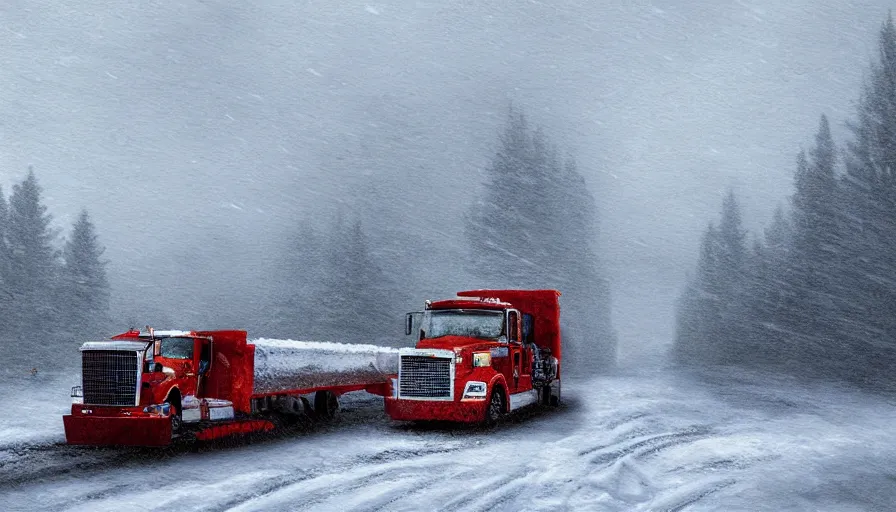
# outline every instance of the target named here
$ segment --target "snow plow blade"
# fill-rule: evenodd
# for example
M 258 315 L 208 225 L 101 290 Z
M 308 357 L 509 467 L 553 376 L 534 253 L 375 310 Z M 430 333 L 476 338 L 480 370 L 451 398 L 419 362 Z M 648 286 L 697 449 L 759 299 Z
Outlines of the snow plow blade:
M 134 446 L 157 447 L 170 445 L 172 437 L 171 422 L 170 417 L 106 417 L 100 416 L 94 417 L 83 415 L 64 415 L 63 419 L 67 444 L 74 445 L 109 446 Z

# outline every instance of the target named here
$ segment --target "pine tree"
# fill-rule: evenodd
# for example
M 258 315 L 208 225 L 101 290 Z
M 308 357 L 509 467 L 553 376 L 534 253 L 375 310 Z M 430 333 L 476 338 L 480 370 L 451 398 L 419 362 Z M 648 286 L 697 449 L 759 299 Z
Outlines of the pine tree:
M 356 343 L 363 342 L 369 343 L 379 338 L 386 338 L 391 331 L 390 326 L 397 326 L 400 319 L 394 317 L 388 306 L 394 284 L 385 276 L 370 249 L 368 239 L 359 220 L 347 227 L 339 218 L 330 234 L 321 286 L 322 293 L 318 300 L 322 310 L 316 324 L 321 333 L 331 339 L 345 340 Z
M 789 356 L 786 352 L 787 340 L 784 333 L 789 324 L 786 313 L 787 305 L 792 298 L 793 294 L 787 278 L 789 271 L 787 267 L 790 263 L 790 250 L 793 235 L 791 225 L 783 209 L 779 206 L 775 211 L 771 225 L 765 229 L 763 243 L 757 242 L 754 252 L 753 262 L 748 275 L 747 314 L 751 320 L 745 340 L 752 355 L 747 363 L 763 366 L 772 366 L 784 364 Z
M 97 233 L 86 210 L 83 210 L 74 224 L 71 235 L 66 243 L 64 251 L 63 284 L 62 295 L 65 301 L 66 319 L 73 325 L 78 326 L 79 330 L 96 331 L 108 324 L 109 294 L 109 285 L 105 268 L 106 262 L 101 259 L 105 249 L 99 245 Z
M 743 227 L 740 207 L 732 190 L 723 200 L 722 215 L 718 235 L 719 294 L 722 299 L 720 306 L 722 317 L 722 332 L 719 337 L 721 360 L 725 363 L 735 363 L 751 359 L 754 355 L 747 350 L 745 339 L 750 329 L 746 308 L 747 300 L 747 282 L 748 272 L 747 263 L 746 231 Z
M 534 150 L 526 116 L 511 110 L 507 126 L 499 141 L 499 149 L 487 171 L 487 179 L 484 196 L 474 206 L 467 218 L 466 231 L 471 257 L 470 268 L 473 275 L 485 281 L 495 282 L 495 286 L 521 286 L 543 271 L 533 256 L 542 246 L 532 232 L 539 222 L 528 214 L 528 209 L 543 204 L 532 192 L 546 184 L 543 167 L 533 158 Z
M 717 362 L 720 358 L 718 340 L 722 323 L 722 296 L 723 290 L 719 263 L 721 258 L 720 239 L 718 231 L 711 222 L 702 236 L 700 255 L 698 260 L 696 274 L 689 282 L 678 303 L 676 322 L 676 339 L 673 349 L 677 363 L 688 364 L 707 362 Z
M 850 353 L 856 358 L 851 379 L 862 382 L 880 379 L 893 381 L 890 368 L 896 363 L 896 283 L 892 276 L 896 273 L 896 28 L 890 15 L 879 32 L 879 60 L 872 64 L 870 75 L 858 105 L 857 118 L 851 126 L 854 138 L 848 145 L 847 174 L 844 180 L 845 209 L 848 214 L 844 239 L 844 258 L 847 263 L 844 281 L 850 278 L 852 292 L 843 297 L 849 313 L 840 329 L 848 340 Z
M 5 197 L 0 187 L 0 317 L 5 318 L 11 318 L 13 313 L 12 291 L 10 287 L 10 264 L 7 231 L 8 233 L 8 209 Z M 4 338 L 8 333 L 10 327 L 7 322 L 0 322 L 0 339 Z
M 813 366 L 824 365 L 838 349 L 837 322 L 841 315 L 838 296 L 841 288 L 838 276 L 842 275 L 843 269 L 840 261 L 843 244 L 840 227 L 839 212 L 841 197 L 835 170 L 836 161 L 835 148 L 826 117 L 822 116 L 816 138 L 816 144 L 809 157 L 803 152 L 798 156 L 795 180 L 796 189 L 792 197 L 793 211 L 793 242 L 784 282 L 792 291 L 792 296 L 786 305 L 786 317 L 791 335 L 787 342 L 795 345 L 790 352 L 801 356 L 795 358 L 810 362 Z
M 531 130 L 524 114 L 511 109 L 506 127 L 499 139 L 498 149 L 487 171 L 481 199 L 474 204 L 467 216 L 465 231 L 470 251 L 469 268 L 481 287 L 504 288 L 558 288 L 562 294 L 565 349 L 571 363 L 566 367 L 586 371 L 614 365 L 616 340 L 610 324 L 609 290 L 593 248 L 596 238 L 594 197 L 588 192 L 584 179 L 572 159 L 564 163 L 542 130 Z
M 8 239 L 10 256 L 10 288 L 14 301 L 13 314 L 9 317 L 17 335 L 48 334 L 62 323 L 56 301 L 58 274 L 58 252 L 52 244 L 57 235 L 50 227 L 51 218 L 41 200 L 41 189 L 33 172 L 31 168 L 24 182 L 14 186 L 9 205 Z
M 701 362 L 719 364 L 733 364 L 742 363 L 755 357 L 748 342 L 747 337 L 752 326 L 748 314 L 749 296 L 747 290 L 748 276 L 746 232 L 742 226 L 740 208 L 732 191 L 723 199 L 722 216 L 718 229 L 711 223 L 703 236 L 696 274 L 679 300 L 676 339 L 674 350 L 677 360 L 684 363 Z
M 306 339 L 317 336 L 314 324 L 320 313 L 318 305 L 321 295 L 320 285 L 325 259 L 324 236 L 307 224 L 301 224 L 296 235 L 290 240 L 282 258 L 282 262 L 272 288 L 272 303 L 269 309 L 268 330 L 275 336 Z

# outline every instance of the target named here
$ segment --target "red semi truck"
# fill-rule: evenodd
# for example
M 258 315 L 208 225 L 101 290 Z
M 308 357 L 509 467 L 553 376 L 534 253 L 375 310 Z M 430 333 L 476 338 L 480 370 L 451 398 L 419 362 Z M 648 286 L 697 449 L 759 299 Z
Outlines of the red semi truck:
M 406 335 L 416 328 L 416 348 L 399 349 L 400 365 L 392 395 L 385 397 L 385 409 L 392 419 L 406 421 L 444 420 L 458 422 L 492 424 L 507 412 L 536 403 L 559 405 L 561 395 L 561 343 L 559 292 L 552 290 L 471 290 L 457 293 L 459 298 L 426 303 L 423 312 L 409 313 L 406 319 Z
M 106 340 L 82 344 L 82 384 L 72 389 L 72 413 L 63 417 L 67 443 L 79 445 L 165 446 L 175 437 L 186 434 L 202 441 L 242 433 L 273 430 L 278 420 L 299 415 L 332 416 L 338 407 L 338 395 L 359 390 L 385 396 L 392 393 L 390 386 L 397 368 L 397 350 L 367 345 L 352 345 L 284 340 L 247 340 L 246 330 L 202 331 L 131 331 Z

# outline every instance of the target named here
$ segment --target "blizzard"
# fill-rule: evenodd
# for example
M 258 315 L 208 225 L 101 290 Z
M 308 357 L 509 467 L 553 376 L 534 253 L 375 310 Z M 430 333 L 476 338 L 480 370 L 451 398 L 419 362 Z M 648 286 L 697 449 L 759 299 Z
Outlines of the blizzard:
M 61 415 L 69 408 L 67 390 L 76 378 L 48 375 L 4 376 L 10 383 L 0 394 L 5 412 L 0 421 L 0 490 L 6 510 L 353 510 L 360 511 L 465 510 L 552 511 L 563 510 L 758 510 L 819 510 L 834 511 L 891 510 L 896 500 L 896 410 L 892 399 L 826 383 L 806 383 L 780 376 L 719 370 L 692 377 L 662 369 L 639 368 L 585 380 L 566 380 L 563 406 L 556 410 L 537 409 L 515 414 L 493 429 L 408 425 L 390 421 L 383 412 L 382 398 L 362 393 L 346 394 L 338 421 L 281 436 L 199 449 L 100 449 L 65 446 Z

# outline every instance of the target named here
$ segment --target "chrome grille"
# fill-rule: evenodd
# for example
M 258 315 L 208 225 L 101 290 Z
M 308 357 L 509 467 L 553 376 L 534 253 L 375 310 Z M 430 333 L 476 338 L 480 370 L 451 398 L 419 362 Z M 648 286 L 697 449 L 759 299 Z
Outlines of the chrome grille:
M 403 355 L 401 359 L 399 381 L 399 398 L 452 398 L 451 359 L 435 357 Z
M 131 351 L 93 350 L 84 350 L 82 354 L 82 381 L 84 404 L 95 405 L 124 406 L 135 406 L 136 400 L 138 370 L 138 353 Z

